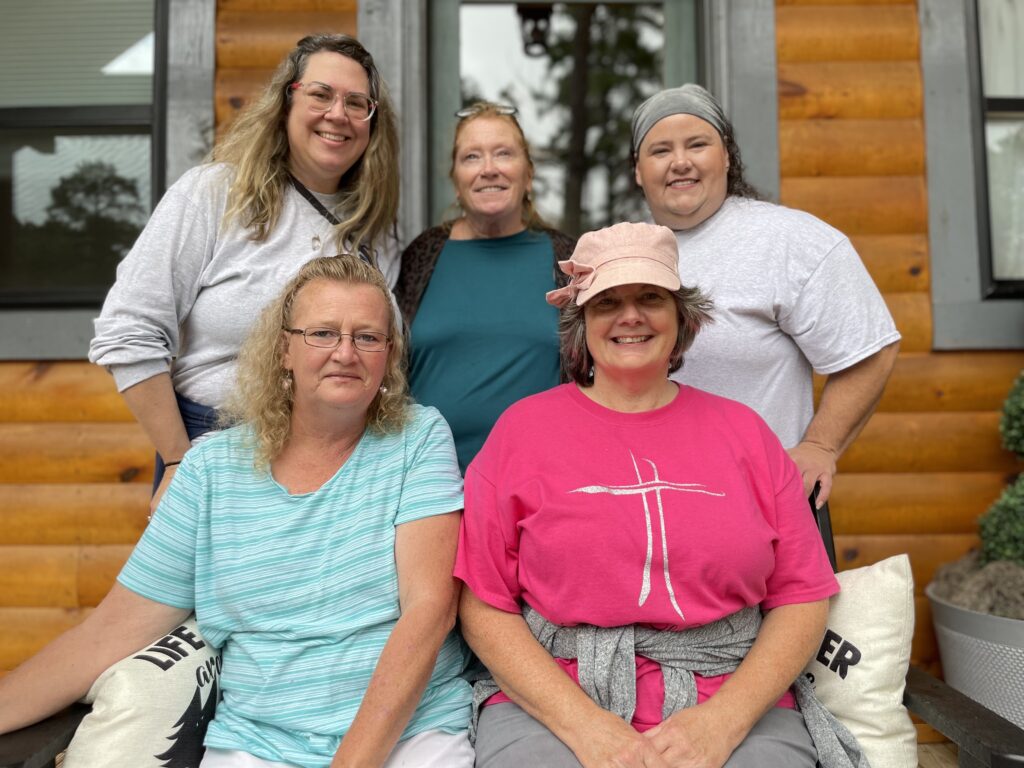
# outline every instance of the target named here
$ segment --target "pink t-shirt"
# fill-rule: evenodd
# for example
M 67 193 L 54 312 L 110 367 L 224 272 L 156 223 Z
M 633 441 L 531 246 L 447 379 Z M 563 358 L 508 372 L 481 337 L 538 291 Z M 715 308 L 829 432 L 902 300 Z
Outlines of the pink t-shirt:
M 639 624 L 675 631 L 703 625 L 750 606 L 774 607 L 823 599 L 839 592 L 795 466 L 764 421 L 744 405 L 684 385 L 669 405 L 642 413 L 620 413 L 596 404 L 571 383 L 517 402 L 502 415 L 466 474 L 465 507 L 455 572 L 482 601 L 502 610 L 519 613 L 524 600 L 550 621 L 565 627 L 583 623 L 606 627 Z M 638 657 L 636 727 L 642 731 L 660 722 L 664 686 L 659 664 Z M 696 677 L 700 702 L 714 693 L 726 677 Z M 557 660 L 576 679 L 575 660 Z M 789 693 L 779 705 L 794 706 Z

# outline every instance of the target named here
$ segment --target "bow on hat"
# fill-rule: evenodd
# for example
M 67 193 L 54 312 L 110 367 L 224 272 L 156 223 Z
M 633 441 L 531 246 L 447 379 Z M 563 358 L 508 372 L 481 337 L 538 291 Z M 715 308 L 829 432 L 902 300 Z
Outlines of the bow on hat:
M 570 259 L 557 262 L 562 272 L 570 276 L 570 282 L 562 288 L 550 291 L 545 294 L 546 301 L 560 309 L 575 299 L 580 292 L 589 288 L 592 284 L 596 276 L 596 270 L 593 265 L 585 264 Z

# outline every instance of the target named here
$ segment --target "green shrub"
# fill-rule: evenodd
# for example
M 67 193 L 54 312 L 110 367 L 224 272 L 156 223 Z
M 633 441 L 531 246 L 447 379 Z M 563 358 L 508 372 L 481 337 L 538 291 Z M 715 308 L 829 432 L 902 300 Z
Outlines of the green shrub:
M 1020 475 L 1015 482 L 1006 488 L 1000 498 L 979 519 L 979 530 L 981 541 L 981 555 L 980 559 L 982 564 L 998 560 L 1008 560 L 1024 566 L 1024 475 Z
M 1004 447 L 1014 452 L 1020 457 L 1024 458 L 1024 371 L 1017 378 L 1009 393 L 1005 402 L 1000 423 L 1000 430 Z

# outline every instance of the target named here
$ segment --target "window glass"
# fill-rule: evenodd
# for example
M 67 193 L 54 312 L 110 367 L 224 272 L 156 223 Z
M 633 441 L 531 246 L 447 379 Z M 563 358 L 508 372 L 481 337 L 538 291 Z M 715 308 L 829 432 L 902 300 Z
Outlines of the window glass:
M 997 280 L 1024 280 L 1024 115 L 1017 117 L 1002 117 L 989 115 L 986 128 L 991 236 L 993 259 L 993 277 Z
M 1024 3 L 1019 0 L 978 0 L 978 12 L 983 84 L 986 112 L 986 140 L 992 258 L 992 277 L 996 280 L 1024 280 L 1024 45 Z
M 99 306 L 114 277 L 116 266 L 135 240 L 149 214 L 151 197 L 150 130 L 152 118 L 153 29 L 154 7 L 153 0 L 34 0 L 30 3 L 0 0 L 0 209 L 0 306 Z
M 19 107 L 48 107 L 76 105 L 150 104 L 153 54 L 153 2 L 136 0 L 0 0 L 0 108 Z
M 1017 0 L 978 0 L 978 11 L 982 56 L 982 68 L 985 94 L 987 98 L 1005 97 L 1003 98 L 1024 97 L 1024 47 L 1021 43 L 1024 39 L 1024 4 Z
M 463 104 L 482 98 L 516 106 L 536 165 L 534 192 L 538 210 L 550 223 L 572 235 L 624 220 L 646 217 L 646 206 L 635 184 L 629 158 L 630 122 L 633 110 L 641 101 L 661 88 L 664 18 L 661 3 L 517 4 L 541 12 L 544 21 L 539 25 L 519 15 L 516 3 L 497 4 L 463 4 L 460 9 L 460 61 Z M 533 55 L 524 52 L 528 44 Z
M 30 132 L 16 130 L 0 131 L 0 156 L 9 158 L 10 165 L 0 170 L 0 187 L 11 194 L 6 215 L 0 218 L 0 297 L 7 306 L 47 303 L 97 305 L 113 281 L 117 263 L 125 255 L 148 218 L 150 194 L 150 140 L 148 135 L 36 130 Z

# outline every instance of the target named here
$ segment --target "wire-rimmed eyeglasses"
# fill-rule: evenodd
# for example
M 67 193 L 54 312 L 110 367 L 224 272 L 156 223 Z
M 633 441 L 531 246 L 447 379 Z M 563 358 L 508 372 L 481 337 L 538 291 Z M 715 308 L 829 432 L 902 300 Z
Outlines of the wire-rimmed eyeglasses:
M 281 327 L 286 333 L 302 335 L 305 343 L 310 346 L 318 348 L 331 349 L 337 348 L 344 337 L 349 337 L 357 350 L 369 352 L 380 352 L 386 349 L 390 341 L 390 337 L 382 333 L 370 331 L 360 331 L 350 334 L 340 332 L 333 328 L 313 327 L 304 329 Z
M 376 101 L 369 96 L 359 92 L 350 92 L 342 95 L 328 85 L 314 81 L 309 83 L 297 82 L 291 84 L 289 88 L 293 91 L 300 90 L 306 98 L 309 110 L 315 113 L 327 113 L 340 100 L 347 116 L 353 120 L 366 121 L 372 117 L 378 105 Z
M 480 102 L 460 109 L 454 113 L 454 116 L 460 119 L 464 119 L 481 113 L 487 111 L 491 111 L 499 115 L 515 117 L 518 113 L 517 107 L 510 105 L 494 104 L 487 102 Z

